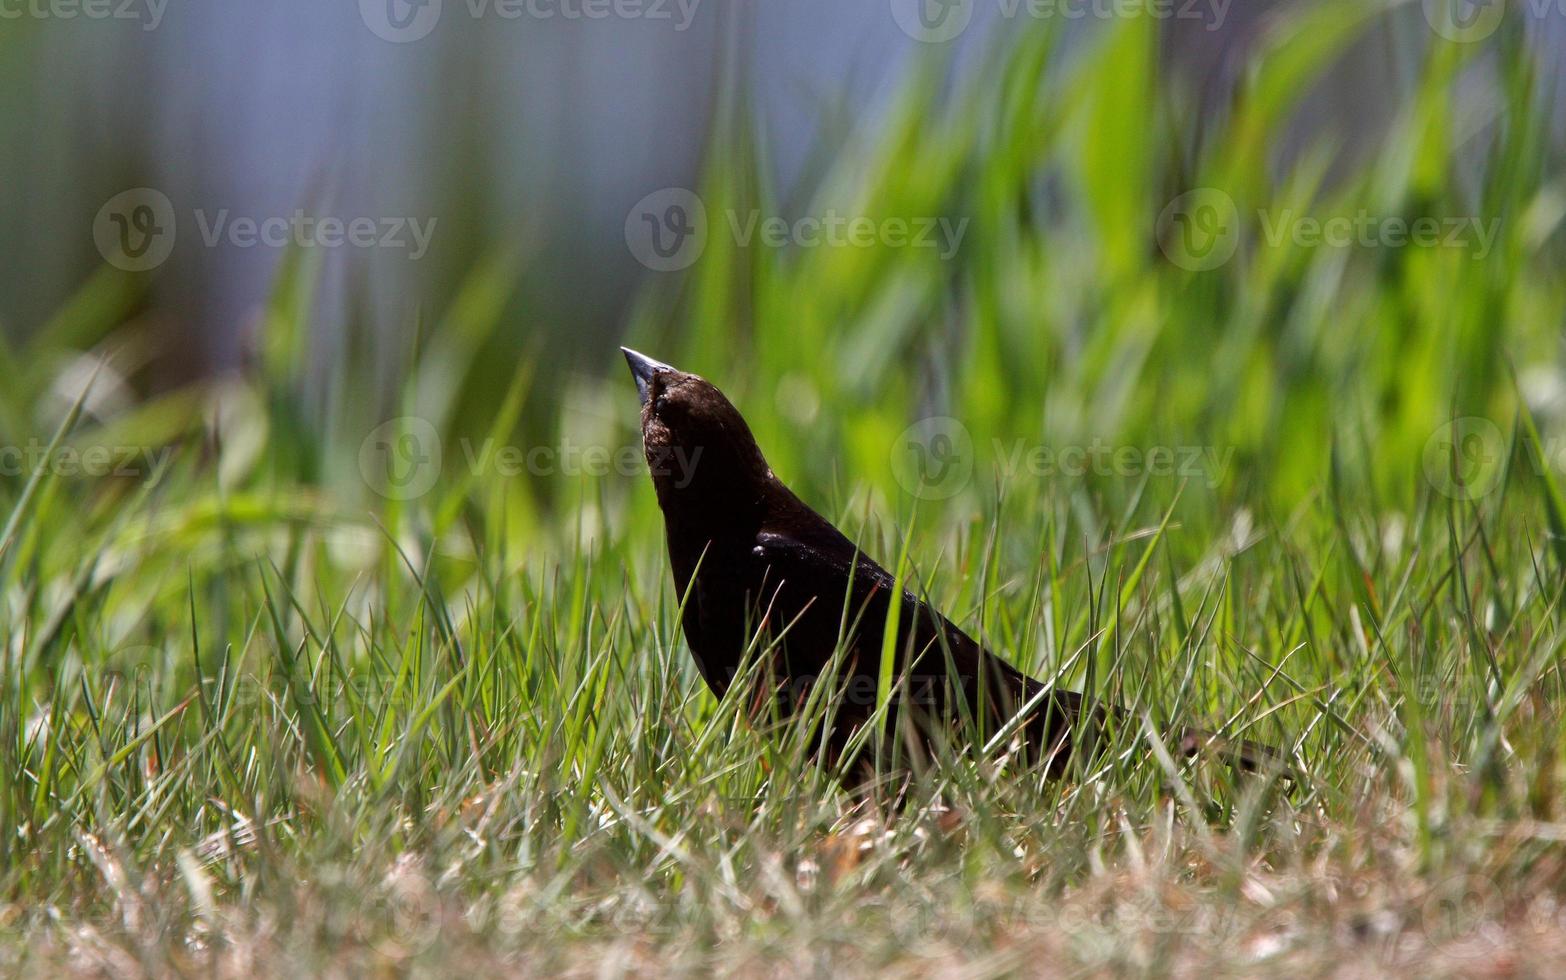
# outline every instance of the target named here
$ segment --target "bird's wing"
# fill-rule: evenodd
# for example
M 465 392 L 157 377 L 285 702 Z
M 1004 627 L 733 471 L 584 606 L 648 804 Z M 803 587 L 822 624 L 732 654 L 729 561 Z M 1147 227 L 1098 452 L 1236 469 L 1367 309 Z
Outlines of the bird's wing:
M 1082 695 L 1061 688 L 1046 692 L 1045 686 L 989 651 L 930 606 L 903 589 L 899 631 L 899 660 L 910 653 L 915 659 L 905 686 L 913 697 L 928 692 L 934 712 L 954 721 L 961 714 L 983 719 L 981 731 L 996 732 L 1020 709 L 1032 705 L 1024 738 L 1053 758 L 1052 767 L 1063 765 L 1071 740 L 1072 727 L 1084 708 Z M 802 533 L 758 533 L 754 553 L 768 565 L 767 574 L 776 578 L 778 592 L 791 594 L 790 607 L 797 609 L 801 591 L 812 596 L 830 613 L 830 623 L 810 623 L 823 651 L 830 651 L 837 633 L 844 595 L 848 596 L 847 626 L 861 619 L 860 649 L 867 657 L 858 668 L 875 673 L 880 654 L 880 624 L 884 623 L 896 585 L 894 577 L 827 525 L 832 536 L 812 539 L 813 528 Z M 900 676 L 908 665 L 901 661 L 896 668 Z
M 864 638 L 879 650 L 880 624 L 885 623 L 891 597 L 896 594 L 903 607 L 899 617 L 900 653 L 912 653 L 923 672 L 941 676 L 948 674 L 948 665 L 970 685 L 986 667 L 1009 686 L 1021 689 L 1029 682 L 1020 673 L 981 647 L 976 641 L 906 589 L 899 590 L 893 576 L 827 524 L 830 535 L 819 534 L 814 528 L 801 533 L 763 532 L 757 535 L 756 556 L 766 564 L 778 587 L 798 598 L 802 593 L 811 595 L 835 616 L 847 599 L 847 626 L 862 619 L 876 634 Z
M 892 576 L 828 525 L 830 536 L 811 530 L 786 532 L 764 531 L 757 534 L 753 555 L 765 566 L 769 593 L 779 590 L 789 595 L 793 606 L 803 602 L 815 602 L 823 610 L 841 610 L 846 599 L 850 621 L 861 615 L 872 615 L 868 603 L 883 607 L 896 586 Z
M 891 575 L 833 528 L 830 536 L 812 531 L 775 532 L 763 530 L 756 535 L 755 554 L 786 576 L 791 574 L 802 579 L 819 577 L 830 578 L 846 589 L 851 569 L 857 583 L 863 578 L 866 586 L 879 586 L 890 589 L 894 583 Z

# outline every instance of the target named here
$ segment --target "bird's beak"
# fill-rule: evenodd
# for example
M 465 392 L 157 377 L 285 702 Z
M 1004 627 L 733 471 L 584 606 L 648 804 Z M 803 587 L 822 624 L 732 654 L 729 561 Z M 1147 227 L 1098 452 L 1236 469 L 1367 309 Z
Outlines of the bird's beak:
M 676 371 L 672 366 L 648 357 L 631 349 L 622 347 L 621 349 L 626 359 L 636 385 L 641 403 L 645 405 L 647 401 L 650 382 L 657 370 Z

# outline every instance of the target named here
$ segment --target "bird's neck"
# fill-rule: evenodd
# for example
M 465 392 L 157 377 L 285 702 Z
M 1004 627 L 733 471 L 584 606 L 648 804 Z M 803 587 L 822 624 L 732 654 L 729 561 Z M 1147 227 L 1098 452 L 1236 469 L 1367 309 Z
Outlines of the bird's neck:
M 671 536 L 679 531 L 683 536 L 751 541 L 764 522 L 767 511 L 766 496 L 746 487 L 724 488 L 695 485 L 681 489 L 659 487 L 659 503 Z
M 714 559 L 724 564 L 733 556 L 747 554 L 756 546 L 757 536 L 778 506 L 778 500 L 791 496 L 773 478 L 759 485 L 749 480 L 729 485 L 695 483 L 683 488 L 660 486 L 657 493 L 664 516 L 670 555 L 678 583 L 683 589 L 700 563 L 703 568 L 713 567 Z

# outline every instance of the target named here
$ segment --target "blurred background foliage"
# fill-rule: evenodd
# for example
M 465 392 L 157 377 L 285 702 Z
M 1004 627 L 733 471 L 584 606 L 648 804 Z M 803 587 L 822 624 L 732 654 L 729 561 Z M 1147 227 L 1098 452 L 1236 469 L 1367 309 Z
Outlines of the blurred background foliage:
M 1376 522 L 1429 502 L 1431 441 L 1453 417 L 1482 416 L 1512 434 L 1525 406 L 1537 423 L 1542 457 L 1566 435 L 1560 223 L 1566 211 L 1553 78 L 1529 20 L 1513 15 L 1482 44 L 1453 43 L 1428 30 L 1382 132 L 1339 138 L 1330 124 L 1299 140 L 1302 115 L 1366 38 L 1412 6 L 1324 2 L 1281 7 L 1259 22 L 1221 99 L 1181 78 L 1167 23 L 1149 15 L 1108 19 L 1084 33 L 1047 19 L 986 35 L 981 58 L 920 44 L 895 95 L 798 170 L 789 194 L 778 191 L 777 137 L 754 112 L 767 80 L 742 58 L 725 63 L 692 187 L 706 205 L 711 230 L 702 257 L 684 273 L 648 273 L 611 327 L 532 317 L 539 263 L 558 259 L 538 236 L 483 238 L 461 208 L 440 217 L 439 235 L 480 242 L 444 287 L 385 317 L 369 299 L 386 266 L 303 246 L 280 251 L 235 357 L 195 371 L 165 369 L 182 352 L 177 261 L 148 274 L 93 267 L 40 325 L 14 324 L 5 346 L 0 438 L 12 446 L 42 445 L 92 382 L 67 444 L 147 452 L 173 448 L 158 479 L 88 480 L 53 473 L 30 506 L 71 517 L 12 545 L 6 563 L 43 583 L 70 579 L 114 522 L 133 522 L 116 502 L 147 494 L 183 562 L 246 526 L 264 536 L 279 522 L 319 522 L 367 545 L 332 552 L 351 564 L 377 552 L 374 523 L 455 557 L 498 535 L 525 552 L 629 535 L 655 541 L 656 512 L 645 476 L 633 465 L 590 476 L 560 464 L 562 447 L 598 447 L 620 460 L 637 446 L 635 403 L 614 347 L 618 339 L 715 379 L 744 409 L 776 470 L 835 519 L 908 522 L 919 508 L 962 535 L 994 524 L 1007 493 L 1059 501 L 1095 540 L 1159 518 L 1170 506 L 1198 542 L 1243 512 L 1287 522 L 1331 494 Z M 760 246 L 728 230 L 749 215 L 820 215 L 833 209 L 878 221 L 929 217 L 964 223 L 960 249 Z M 1272 222 L 1369 214 L 1377 219 L 1467 221 L 1496 231 L 1493 246 L 1330 246 L 1268 239 Z M 911 425 L 951 418 L 971 440 L 972 476 L 954 500 L 924 501 L 895 471 Z M 1230 261 L 1203 271 L 1170 260 L 1165 208 L 1196 188 L 1233 201 L 1239 246 Z M 1040 446 L 1201 450 L 1205 466 L 1186 474 L 1015 472 L 1019 453 Z M 402 419 L 429 426 L 436 444 L 408 443 L 436 473 L 429 493 L 412 499 L 380 485 L 371 442 L 404 434 Z M 1507 468 L 1508 485 L 1538 490 L 1550 472 L 1513 437 L 1479 465 Z M 544 465 L 505 475 L 480 461 L 489 444 L 555 451 Z M 7 33 L 5 66 L 14 73 L 45 46 L 25 22 Z M 33 486 L 25 467 L 3 477 L 12 506 Z M 1027 564 L 1033 537 L 1002 544 Z M 947 546 L 933 537 L 923 561 Z
M 1484 44 L 1457 44 L 1430 33 L 1412 57 L 1398 44 L 1411 81 L 1372 140 L 1325 124 L 1301 141 L 1302 117 L 1368 36 L 1417 6 L 1324 2 L 1272 8 L 1251 34 L 1223 100 L 1181 78 L 1166 23 L 1150 16 L 1114 18 L 1070 33 L 1055 19 L 985 35 L 982 57 L 958 59 L 941 45 L 918 46 L 897 92 L 779 192 L 776 138 L 753 112 L 768 81 L 743 59 L 725 64 L 693 187 L 707 206 L 712 231 L 704 254 L 686 273 L 645 274 L 629 308 L 606 321 L 538 320 L 529 310 L 552 307 L 534 272 L 559 257 L 537 233 L 484 239 L 469 211 L 441 212 L 440 236 L 461 239 L 472 258 L 440 288 L 380 316 L 367 277 L 398 277 L 383 266 L 300 247 L 279 253 L 234 357 L 190 372 L 177 302 L 179 263 L 147 275 L 91 270 L 41 325 L 12 324 L 1 418 L 8 443 L 45 439 L 90 371 L 84 358 L 108 357 L 73 440 L 121 446 L 180 446 L 175 468 L 199 465 L 207 492 L 356 514 L 384 503 L 359 466 L 362 443 L 381 423 L 407 415 L 428 421 L 442 437 L 436 525 L 453 520 L 471 500 L 502 505 L 515 540 L 574 538 L 573 509 L 587 502 L 591 525 L 633 508 L 636 527 L 649 516 L 650 496 L 639 474 L 575 482 L 554 469 L 500 481 L 468 465 L 485 436 L 515 446 L 635 446 L 635 411 L 614 350 L 618 338 L 713 378 L 744 408 L 778 471 L 839 516 L 859 490 L 873 495 L 878 513 L 907 516 L 915 501 L 892 472 L 904 429 L 925 417 L 955 417 L 973 438 L 975 478 L 952 512 L 992 506 L 1007 451 L 1016 446 L 1200 447 L 1227 463 L 1181 505 L 1217 515 L 1245 505 L 1287 514 L 1328 485 L 1385 509 L 1409 509 L 1425 488 L 1423 458 L 1432 435 L 1451 417 L 1483 415 L 1509 430 L 1526 393 L 1548 445 L 1562 425 L 1560 222 L 1565 209 L 1553 78 L 1527 18 L 1513 15 Z M 741 244 L 725 226 L 748 215 L 819 215 L 833 208 L 874 219 L 937 217 L 967 224 L 958 251 L 884 247 L 773 248 Z M 1364 213 L 1381 220 L 1466 219 L 1499 229 L 1493 247 L 1313 246 L 1267 240 L 1268 224 L 1288 215 L 1325 219 Z M 1240 227 L 1237 254 L 1215 270 L 1190 271 L 1168 260 L 1158 219 L 1168 204 L 1194 188 L 1216 188 L 1234 202 Z M 1141 481 L 1087 474 L 1068 490 L 1122 504 L 1148 489 Z M 6 41 L 12 71 L 30 59 L 26 21 Z M 1151 500 L 1173 500 L 1179 479 L 1153 479 Z

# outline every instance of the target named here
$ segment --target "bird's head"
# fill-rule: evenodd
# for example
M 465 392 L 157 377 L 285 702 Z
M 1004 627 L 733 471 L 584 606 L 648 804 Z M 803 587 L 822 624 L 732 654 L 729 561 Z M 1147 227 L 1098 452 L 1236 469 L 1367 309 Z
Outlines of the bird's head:
M 680 497 L 691 501 L 719 494 L 740 495 L 734 499 L 745 499 L 773 476 L 742 415 L 718 388 L 700 376 L 680 370 L 629 349 L 622 348 L 641 399 L 641 425 L 645 455 L 662 503 L 666 506 Z

